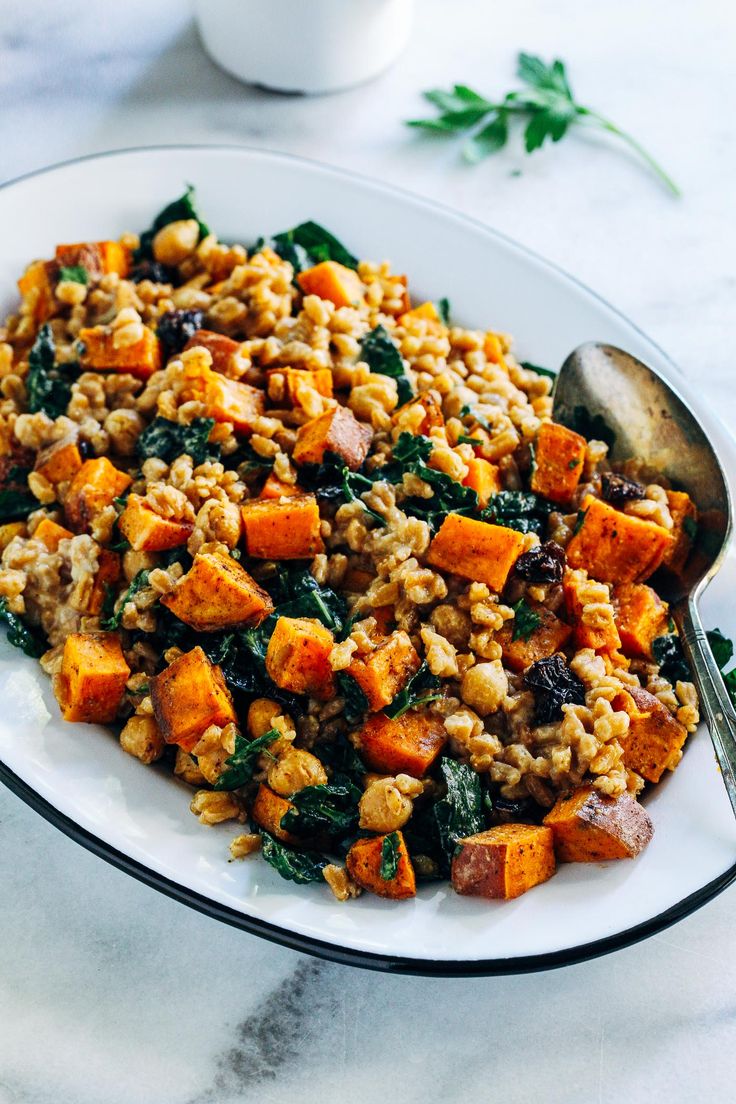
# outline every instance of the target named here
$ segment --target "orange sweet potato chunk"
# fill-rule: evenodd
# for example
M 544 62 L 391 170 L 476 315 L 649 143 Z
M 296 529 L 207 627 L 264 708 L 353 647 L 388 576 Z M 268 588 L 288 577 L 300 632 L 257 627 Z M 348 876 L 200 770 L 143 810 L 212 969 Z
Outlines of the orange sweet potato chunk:
M 666 769 L 674 770 L 681 757 L 681 750 L 687 736 L 687 731 L 662 702 L 643 688 L 630 686 L 612 701 L 613 709 L 627 712 L 630 719 L 629 731 L 618 739 L 624 751 L 623 760 L 626 766 L 650 782 L 658 782 Z
M 70 267 L 83 266 L 92 280 L 98 280 L 103 274 L 114 273 L 123 276 L 127 275 L 129 264 L 129 253 L 118 241 L 87 242 L 57 245 L 55 252 L 55 260 L 58 266 Z
M 662 563 L 677 574 L 681 573 L 689 556 L 697 529 L 698 512 L 695 504 L 687 493 L 674 491 L 667 491 L 668 506 L 673 520 L 672 541 L 665 553 Z
M 321 464 L 326 450 L 341 457 L 351 470 L 357 470 L 366 458 L 372 438 L 372 427 L 359 423 L 351 411 L 340 404 L 300 426 L 292 456 L 296 464 Z
M 293 497 L 303 494 L 302 490 L 295 484 L 289 484 L 280 480 L 271 472 L 268 476 L 261 490 L 259 498 L 264 499 L 278 499 L 282 497 Z
M 578 789 L 566 798 L 560 798 L 544 819 L 544 824 L 553 830 L 556 858 L 562 862 L 597 862 L 635 857 L 650 843 L 654 831 L 651 819 L 644 808 L 628 794 L 624 793 L 615 798 L 604 796 L 590 785 Z
M 459 840 L 451 867 L 451 883 L 459 894 L 506 900 L 517 898 L 534 886 L 546 881 L 555 873 L 556 867 L 552 830 L 548 827 L 525 824 L 509 823 L 496 826 L 472 836 Z
M 81 467 L 83 462 L 76 438 L 72 436 L 68 436 L 39 452 L 35 465 L 35 470 L 54 484 L 70 481 L 74 477 Z
M 162 517 L 149 507 L 141 496 L 130 493 L 125 507 L 118 520 L 119 530 L 135 551 L 164 551 L 186 544 L 194 528 L 192 523 Z
M 447 740 L 447 733 L 441 720 L 432 714 L 415 710 L 411 710 L 392 720 L 384 713 L 377 713 L 368 718 L 357 736 L 356 745 L 358 751 L 370 769 L 387 774 L 406 773 L 418 778 L 423 777 L 431 768 L 440 754 Z
M 266 669 L 271 679 L 280 687 L 299 694 L 306 693 L 322 700 L 328 700 L 335 696 L 335 677 L 329 662 L 329 655 L 335 640 L 332 633 L 318 621 L 306 618 L 282 617 L 278 618 L 275 628 L 268 645 L 266 657 Z
M 621 648 L 627 656 L 634 656 L 653 659 L 652 644 L 657 637 L 667 634 L 669 619 L 669 607 L 652 588 L 645 584 L 627 583 L 615 587 L 612 593 L 612 599 L 615 612 L 615 619 L 621 642 Z
M 462 484 L 474 490 L 478 496 L 479 507 L 483 509 L 488 505 L 490 498 L 502 489 L 498 468 L 483 458 L 477 457 L 468 461 L 468 473 Z
M 564 426 L 553 422 L 546 422 L 541 425 L 536 441 L 534 462 L 531 480 L 531 490 L 558 504 L 564 505 L 569 503 L 579 483 L 586 451 L 586 442 L 583 437 Z
M 201 552 L 196 554 L 191 568 L 178 582 L 172 591 L 161 598 L 161 603 L 173 612 L 176 617 L 199 632 L 208 632 L 243 626 L 259 625 L 274 609 L 269 594 L 259 586 L 238 562 L 228 555 L 218 552 Z
M 586 572 L 580 568 L 574 571 L 566 570 L 563 580 L 563 590 L 567 614 L 574 627 L 575 644 L 579 648 L 591 648 L 597 651 L 613 653 L 622 646 L 616 622 L 604 617 L 593 616 L 588 624 L 584 619 L 584 604 L 582 592 L 588 581 Z
M 242 521 L 247 552 L 252 558 L 281 560 L 310 558 L 325 550 L 320 533 L 320 517 L 316 497 L 309 495 L 297 495 L 286 501 L 263 499 L 248 501 L 241 509 Z
M 33 539 L 40 541 L 52 552 L 57 552 L 60 540 L 72 538 L 74 534 L 48 517 L 44 517 L 39 523 L 33 534 Z
M 150 692 L 156 722 L 167 743 L 175 743 L 189 753 L 208 726 L 213 724 L 223 727 L 238 720 L 235 709 L 220 668 L 212 663 L 201 648 L 197 647 L 183 654 L 158 675 L 150 680 Z
M 66 638 L 58 687 L 59 700 L 65 720 L 93 723 L 111 723 L 116 717 L 130 673 L 130 669 L 122 652 L 120 639 L 116 633 L 74 633 Z
M 398 320 L 403 326 L 408 321 L 412 319 L 419 319 L 431 322 L 442 323 L 435 303 L 431 301 L 426 301 L 409 310 L 404 312 Z
M 392 634 L 373 651 L 353 660 L 347 668 L 347 672 L 359 685 L 365 694 L 371 710 L 376 711 L 391 703 L 396 695 L 419 668 L 421 661 L 406 631 L 398 630 Z
M 606 503 L 589 495 L 583 500 L 580 524 L 566 547 L 567 562 L 574 568 L 585 568 L 594 579 L 612 583 L 643 582 L 660 566 L 672 540 L 670 532 L 655 523 L 625 514 Z
M 52 280 L 55 267 L 52 263 L 39 260 L 31 263 L 17 282 L 18 287 L 27 309 L 36 324 L 40 324 L 47 320 L 54 311 L 54 288 Z
M 502 647 L 504 665 L 516 672 L 523 671 L 537 660 L 551 656 L 564 647 L 572 632 L 572 628 L 561 620 L 551 611 L 543 607 L 534 607 L 533 611 L 540 619 L 540 623 L 527 638 L 520 636 L 514 640 L 514 620 L 505 622 L 503 628 L 495 633 L 495 639 Z
M 135 343 L 128 345 L 116 345 L 114 330 L 108 326 L 101 325 L 83 329 L 79 331 L 80 351 L 79 359 L 83 367 L 87 369 L 128 373 L 139 379 L 146 380 L 161 367 L 161 358 L 159 341 L 154 332 L 147 327 L 143 327 L 142 337 Z
M 431 543 L 427 556 L 428 563 L 443 570 L 472 580 L 486 583 L 492 590 L 499 592 L 503 589 L 510 571 L 526 544 L 522 534 L 514 530 L 457 514 L 448 514 Z
M 0 525 L 0 553 L 2 553 L 16 536 L 27 536 L 27 530 L 25 522 L 11 522 Z
M 265 393 L 260 389 L 225 376 L 207 367 L 188 374 L 185 391 L 186 395 L 203 403 L 207 415 L 219 423 L 231 423 L 235 432 L 246 435 L 251 433 L 257 420 L 265 411 Z
M 230 375 L 233 369 L 233 357 L 237 354 L 240 347 L 239 343 L 224 335 L 205 329 L 198 329 L 187 342 L 183 350 L 187 350 L 196 347 L 202 347 L 209 351 L 212 358 L 212 370 L 226 376 Z
M 312 370 L 286 367 L 267 370 L 269 398 L 275 403 L 280 404 L 286 403 L 291 406 L 303 406 L 302 400 L 305 390 L 309 392 L 315 391 L 324 397 L 329 398 L 333 397 L 333 376 L 329 368 Z
M 357 840 L 350 849 L 346 858 L 346 864 L 349 875 L 361 887 L 382 897 L 398 900 L 407 899 L 416 896 L 416 883 L 415 874 L 402 832 L 397 830 L 394 834 L 397 842 L 398 863 L 395 877 L 386 880 L 381 876 L 382 854 L 385 836 L 380 836 Z
M 252 819 L 263 829 L 273 836 L 286 844 L 297 845 L 304 842 L 285 830 L 281 828 L 281 821 L 284 815 L 295 807 L 289 800 L 277 794 L 266 785 L 260 783 L 251 811 Z
M 98 554 L 98 567 L 94 580 L 88 604 L 87 611 L 92 617 L 100 614 L 109 588 L 113 587 L 118 583 L 121 573 L 121 558 L 119 554 L 108 549 L 100 548 Z
M 363 300 L 364 286 L 356 272 L 334 261 L 326 261 L 303 271 L 297 277 L 298 284 L 306 294 L 313 294 L 333 302 L 336 307 L 356 306 Z
M 67 519 L 71 527 L 77 532 L 82 532 L 88 528 L 92 519 L 100 510 L 109 505 L 129 487 L 132 481 L 130 476 L 116 468 L 106 457 L 85 460 L 71 482 L 64 505 Z

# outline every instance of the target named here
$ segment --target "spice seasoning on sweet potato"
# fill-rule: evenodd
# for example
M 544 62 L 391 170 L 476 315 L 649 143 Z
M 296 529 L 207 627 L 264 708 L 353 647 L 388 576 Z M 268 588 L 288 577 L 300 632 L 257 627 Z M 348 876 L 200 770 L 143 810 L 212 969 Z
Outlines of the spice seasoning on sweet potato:
M 80 362 L 85 368 L 103 371 L 125 372 L 143 380 L 147 379 L 162 366 L 159 342 L 154 332 L 146 326 L 140 326 L 140 337 L 129 344 L 122 344 L 116 337 L 116 332 L 112 327 L 100 325 L 95 327 L 81 329 L 79 333 L 80 349 L 79 356 Z
M 72 538 L 74 534 L 69 530 L 55 522 L 50 518 L 44 517 L 39 523 L 34 532 L 33 539 L 41 542 L 52 552 L 56 552 L 61 540 Z
M 273 604 L 270 597 L 241 566 L 229 555 L 215 551 L 197 553 L 189 571 L 181 578 L 172 591 L 162 597 L 161 603 L 183 622 L 197 631 L 210 632 L 229 628 L 258 625 L 273 611 Z
M 519 673 L 538 660 L 552 655 L 561 650 L 567 642 L 573 629 L 561 620 L 551 611 L 543 607 L 533 609 L 536 626 L 527 634 L 517 634 L 515 639 L 515 621 L 510 621 L 505 623 L 502 629 L 497 632 L 495 638 L 502 647 L 504 665 Z
M 370 709 L 374 711 L 379 710 L 391 703 L 396 695 L 419 668 L 421 660 L 407 633 L 400 630 L 393 633 L 374 650 L 363 657 L 353 659 L 346 672 L 357 682 L 366 696 Z
M 249 556 L 260 559 L 288 560 L 309 558 L 325 549 L 320 532 L 320 516 L 316 499 L 310 495 L 291 496 L 288 501 L 268 500 L 254 500 L 243 506 L 241 512 L 246 549 Z
M 354 738 L 354 744 L 367 765 L 373 770 L 393 775 L 404 773 L 419 778 L 427 774 L 437 760 L 447 740 L 447 732 L 440 718 L 431 713 L 417 709 L 409 711 L 393 719 L 381 712 L 374 714 L 368 718 Z
M 361 887 L 380 896 L 398 900 L 406 899 L 416 895 L 416 881 L 414 871 L 402 832 L 398 830 L 390 834 L 396 838 L 397 862 L 396 872 L 392 878 L 384 878 L 381 870 L 385 836 L 357 840 L 349 850 L 346 860 L 347 869 L 350 876 Z
M 187 341 L 184 350 L 196 347 L 203 347 L 209 352 L 212 359 L 212 370 L 227 376 L 233 374 L 233 359 L 239 352 L 240 344 L 225 335 L 204 329 L 198 329 Z
M 614 708 L 625 711 L 630 717 L 629 731 L 619 739 L 624 753 L 624 762 L 628 768 L 636 772 L 649 782 L 658 782 L 666 769 L 674 769 L 681 757 L 681 750 L 688 732 L 660 700 L 641 687 L 629 686 L 613 702 Z
M 578 485 L 582 473 L 586 450 L 586 441 L 582 436 L 566 427 L 553 422 L 546 422 L 541 425 L 535 444 L 534 457 L 530 486 L 532 491 L 558 504 L 565 505 L 569 503 Z
M 358 421 L 348 407 L 336 406 L 301 426 L 298 432 L 292 456 L 296 464 L 321 464 L 327 451 L 341 457 L 351 470 L 357 470 L 366 458 L 372 437 L 372 432 L 370 427 Z
M 91 616 L 96 616 L 101 613 L 106 599 L 109 592 L 114 592 L 121 575 L 121 559 L 119 554 L 105 548 L 100 548 L 98 554 L 98 567 L 94 580 L 88 604 L 87 611 Z
M 428 562 L 446 571 L 487 584 L 492 590 L 499 592 L 503 589 L 510 571 L 525 545 L 524 536 L 515 530 L 452 513 L 446 517 L 431 544 L 427 557 Z
M 190 651 L 181 655 L 150 681 L 150 693 L 156 722 L 167 743 L 176 743 L 185 751 L 191 751 L 204 731 L 211 725 L 224 726 L 232 722 L 237 724 L 237 714 L 220 668 L 212 663 L 198 645 Z
M 127 498 L 125 507 L 118 519 L 118 526 L 121 532 L 135 551 L 164 551 L 186 544 L 194 528 L 193 523 L 164 517 L 154 512 L 141 496 L 131 493 Z
M 515 823 L 499 825 L 459 841 L 452 863 L 451 877 L 454 890 L 461 894 L 506 900 L 515 898 L 548 879 L 554 874 L 556 868 L 552 832 L 548 827 Z
M 308 693 L 321 700 L 327 700 L 335 696 L 335 680 L 329 657 L 334 641 L 333 634 L 315 619 L 282 617 L 278 619 L 269 642 L 266 657 L 266 669 L 271 679 L 280 687 L 298 694 Z
M 76 437 L 70 435 L 41 451 L 36 459 L 34 470 L 54 484 L 70 481 L 80 469 L 83 463 Z
M 672 539 L 669 531 L 655 523 L 626 514 L 589 495 L 582 502 L 578 528 L 568 543 L 566 551 L 568 562 L 573 568 L 584 568 L 595 578 L 605 582 L 620 583 L 645 581 L 661 564 Z
M 303 494 L 302 489 L 295 484 L 286 483 L 280 480 L 271 472 L 268 476 L 261 490 L 259 497 L 263 499 L 278 499 L 284 497 L 293 497 Z
M 251 811 L 253 820 L 263 829 L 273 836 L 287 844 L 298 844 L 302 841 L 281 827 L 281 820 L 287 812 L 294 809 L 294 805 L 285 798 L 277 794 L 265 784 L 261 783 L 258 788 Z
M 130 669 L 123 655 L 119 638 L 116 633 L 97 632 L 93 633 L 73 633 L 67 637 L 64 646 L 58 693 L 60 703 L 65 720 L 105 724 L 113 721 L 119 709 Z
M 105 456 L 85 461 L 74 477 L 69 487 L 64 504 L 66 516 L 70 526 L 76 532 L 82 532 L 89 527 L 96 514 L 105 507 L 109 505 L 129 487 L 132 481 L 130 476 L 116 468 Z
M 314 370 L 286 367 L 284 368 L 270 369 L 267 374 L 269 396 L 278 406 L 285 402 L 292 406 L 303 406 L 305 395 L 314 392 L 326 398 L 333 398 L 333 377 L 330 369 L 318 369 Z
M 578 789 L 568 797 L 560 799 L 544 819 L 544 824 L 551 828 L 554 835 L 554 848 L 558 860 L 564 862 L 596 862 L 633 857 L 640 853 L 651 840 L 653 833 L 652 821 L 645 809 L 626 792 L 613 799 L 601 794 L 590 785 Z
M 619 634 L 623 651 L 626 655 L 643 657 L 649 659 L 653 658 L 652 645 L 655 638 L 668 634 L 669 618 L 669 606 L 657 594 L 655 590 L 645 584 L 627 583 L 614 588 L 612 596 L 616 624 Z
M 363 297 L 364 286 L 357 273 L 334 261 L 327 260 L 300 273 L 297 278 L 301 289 L 307 294 L 313 294 L 333 302 L 337 308 L 359 305 Z

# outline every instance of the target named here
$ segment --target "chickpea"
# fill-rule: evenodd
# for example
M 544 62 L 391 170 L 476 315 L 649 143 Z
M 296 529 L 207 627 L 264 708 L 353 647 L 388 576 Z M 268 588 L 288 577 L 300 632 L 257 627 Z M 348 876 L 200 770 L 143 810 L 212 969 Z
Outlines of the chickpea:
M 171 222 L 162 228 L 155 236 L 153 243 L 153 251 L 156 261 L 171 266 L 176 266 L 182 263 L 196 248 L 199 238 L 199 223 L 193 219 Z
M 402 828 L 410 818 L 413 810 L 412 798 L 422 793 L 423 787 L 421 782 L 405 774 L 401 774 L 396 777 L 384 777 L 370 782 L 359 803 L 360 827 L 377 832 L 386 833 Z
M 268 785 L 279 795 L 288 796 L 308 786 L 326 784 L 328 780 L 323 765 L 317 757 L 305 750 L 290 747 L 268 768 Z
M 253 739 L 261 737 L 273 727 L 273 720 L 282 712 L 282 708 L 276 701 L 266 698 L 257 698 L 252 701 L 248 709 L 247 722 L 248 731 Z

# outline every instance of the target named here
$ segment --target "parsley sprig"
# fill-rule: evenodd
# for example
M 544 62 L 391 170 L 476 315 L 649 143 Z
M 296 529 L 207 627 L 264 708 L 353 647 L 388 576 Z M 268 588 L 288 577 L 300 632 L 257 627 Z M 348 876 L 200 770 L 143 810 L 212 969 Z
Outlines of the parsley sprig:
M 597 111 L 575 102 L 563 61 L 556 59 L 549 65 L 539 57 L 521 52 L 519 56 L 517 74 L 526 87 L 508 93 L 499 101 L 488 100 L 467 86 L 460 84 L 447 91 L 435 89 L 424 93 L 424 98 L 439 110 L 438 117 L 409 120 L 406 125 L 440 134 L 470 134 L 462 152 L 466 160 L 475 163 L 505 147 L 509 138 L 510 126 L 514 118 L 524 122 L 524 143 L 527 154 L 542 147 L 546 140 L 559 142 L 573 125 L 578 124 L 601 129 L 625 142 L 649 167 L 674 196 L 680 196 L 680 190 L 663 168 L 634 137 Z

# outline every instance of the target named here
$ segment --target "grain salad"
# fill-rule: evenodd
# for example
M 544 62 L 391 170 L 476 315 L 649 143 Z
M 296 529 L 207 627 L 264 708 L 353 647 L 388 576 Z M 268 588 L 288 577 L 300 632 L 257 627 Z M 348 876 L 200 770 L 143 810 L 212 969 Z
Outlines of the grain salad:
M 697 526 L 696 505 L 638 458 L 613 466 L 600 424 L 560 425 L 551 420 L 553 373 L 516 359 L 508 334 L 453 324 L 449 302 L 416 302 L 406 276 L 355 256 L 328 231 L 311 221 L 249 246 L 222 243 L 203 221 L 190 188 L 138 236 L 57 246 L 53 259 L 33 261 L 19 280 L 20 306 L 0 328 L 0 612 L 11 644 L 40 659 L 66 720 L 111 726 L 123 752 L 171 772 L 203 826 L 232 822 L 231 860 L 257 855 L 294 883 L 321 882 L 342 902 L 367 891 L 396 900 L 415 896 L 417 882 L 448 878 L 456 892 L 509 900 L 551 877 L 559 863 L 634 858 L 650 841 L 654 825 L 638 797 L 676 765 L 699 720 L 697 696 L 657 579 L 685 564 Z

